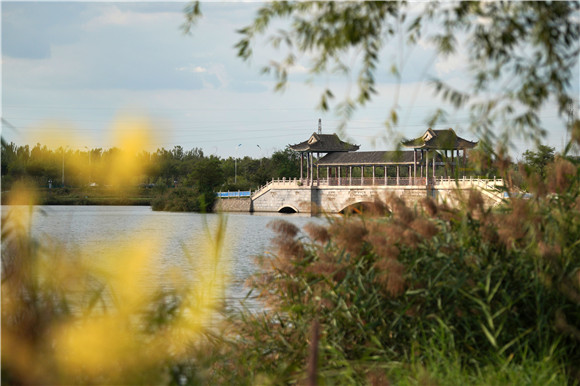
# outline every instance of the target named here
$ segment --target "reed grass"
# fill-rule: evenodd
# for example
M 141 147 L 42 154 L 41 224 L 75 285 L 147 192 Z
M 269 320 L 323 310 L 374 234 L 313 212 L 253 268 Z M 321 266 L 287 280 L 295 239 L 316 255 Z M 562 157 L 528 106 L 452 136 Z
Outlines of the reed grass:
M 249 384 L 266 381 L 272 384 L 308 383 L 312 376 L 308 364 L 314 344 L 318 351 L 318 384 L 574 384 L 580 382 L 580 173 L 577 166 L 560 158 L 554 164 L 553 182 L 533 194 L 532 200 L 510 199 L 498 210 L 487 209 L 476 191 L 464 199 L 463 207 L 454 209 L 426 198 L 421 206 L 411 207 L 398 197 L 385 197 L 385 205 L 393 211 L 391 216 L 331 218 L 327 227 L 311 225 L 301 234 L 291 225 L 276 221 L 273 227 L 277 234 L 272 255 L 259 259 L 261 269 L 251 280 L 251 288 L 265 303 L 270 311 L 260 314 L 245 313 L 230 316 L 231 337 L 215 337 L 222 347 L 230 347 L 226 368 L 221 360 L 211 379 L 217 383 L 239 382 Z M 317 340 L 311 339 L 311 329 L 316 323 L 321 332 Z

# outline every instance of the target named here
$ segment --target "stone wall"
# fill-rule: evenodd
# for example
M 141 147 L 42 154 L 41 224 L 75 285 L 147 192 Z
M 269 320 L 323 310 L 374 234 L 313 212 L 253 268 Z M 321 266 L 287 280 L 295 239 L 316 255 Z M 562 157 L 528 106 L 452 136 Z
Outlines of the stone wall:
M 247 197 L 248 198 L 231 198 L 219 199 L 215 201 L 214 207 L 214 211 L 219 212 L 250 212 L 252 203 L 251 198 Z
M 388 195 L 393 194 L 403 198 L 407 204 L 412 206 L 423 198 L 427 196 L 428 192 L 425 187 L 404 187 L 406 186 L 390 187 L 383 186 L 381 187 L 362 187 L 358 188 L 348 187 L 341 187 L 318 189 L 313 195 L 313 201 L 323 212 L 336 213 L 345 209 L 346 207 L 360 203 L 372 203 L 379 200 L 384 202 Z
M 291 208 L 300 213 L 315 213 L 320 212 L 337 213 L 349 206 L 359 203 L 372 203 L 378 199 L 384 201 L 387 194 L 394 194 L 403 197 L 408 204 L 413 205 L 427 195 L 429 191 L 424 187 L 389 186 L 375 187 L 354 187 L 350 186 L 320 187 L 299 187 L 287 189 L 272 189 L 254 199 L 251 209 L 256 212 L 277 212 L 284 208 Z

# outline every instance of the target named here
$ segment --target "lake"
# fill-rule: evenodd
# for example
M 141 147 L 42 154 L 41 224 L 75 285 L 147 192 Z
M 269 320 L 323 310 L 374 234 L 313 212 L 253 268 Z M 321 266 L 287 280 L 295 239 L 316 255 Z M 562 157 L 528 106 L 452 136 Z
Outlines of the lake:
M 217 214 L 154 212 L 150 207 L 136 206 L 36 206 L 33 218 L 33 235 L 40 240 L 51 239 L 60 241 L 69 252 L 91 259 L 97 259 L 105 253 L 111 253 L 110 248 L 119 251 L 141 241 L 160 240 L 160 246 L 155 252 L 155 266 L 143 280 L 143 285 L 165 285 L 165 273 L 170 269 L 177 267 L 185 271 L 193 282 L 199 275 L 188 261 L 186 255 L 190 255 L 194 266 L 196 257 L 204 248 L 207 234 L 206 229 L 214 230 L 219 219 Z M 256 269 L 253 257 L 266 253 L 274 233 L 266 226 L 274 219 L 284 219 L 301 228 L 309 222 L 323 223 L 325 219 L 302 215 L 261 214 L 229 213 L 225 215 L 227 220 L 225 252 L 231 279 L 225 297 L 229 307 L 239 307 L 240 301 L 246 297 L 248 290 L 243 284 Z M 245 304 L 251 308 L 261 308 L 254 298 L 249 298 Z

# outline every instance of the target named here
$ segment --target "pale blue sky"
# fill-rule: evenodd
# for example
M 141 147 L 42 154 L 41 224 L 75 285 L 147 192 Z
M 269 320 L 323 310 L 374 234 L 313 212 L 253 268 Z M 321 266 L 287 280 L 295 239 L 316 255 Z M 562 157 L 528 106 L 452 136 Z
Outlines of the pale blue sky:
M 63 137 L 72 142 L 72 147 L 109 147 L 113 145 L 110 132 L 115 122 L 131 116 L 147 116 L 155 126 L 152 148 L 181 145 L 186 149 L 200 147 L 207 154 L 259 157 L 306 139 L 316 129 L 318 118 L 322 118 L 324 133 L 334 132 L 339 121 L 334 113 L 322 113 L 316 109 L 320 92 L 325 85 L 334 88 L 339 101 L 349 89 L 349 82 L 333 76 L 323 77 L 311 85 L 305 83 L 307 75 L 300 63 L 291 73 L 288 89 L 282 94 L 273 92 L 273 78 L 260 74 L 260 67 L 270 59 L 281 60 L 283 54 L 263 46 L 256 47 L 256 56 L 249 64 L 237 59 L 234 47 L 238 37 L 235 31 L 250 22 L 260 3 L 202 3 L 203 17 L 193 31 L 193 36 L 184 36 L 179 27 L 184 22 L 182 11 L 185 3 L 45 2 L 2 2 L 2 115 L 16 130 L 4 126 L 2 134 L 7 140 L 22 144 L 47 143 L 47 137 L 56 139 L 48 145 L 56 147 Z M 401 121 L 397 129 L 403 136 L 412 137 L 424 133 L 426 118 L 437 108 L 443 106 L 434 96 L 427 82 L 429 74 L 440 76 L 453 84 L 464 84 L 462 51 L 455 60 L 433 60 L 433 49 L 426 44 L 420 44 L 403 55 L 408 57 L 398 92 Z M 389 73 L 389 60 L 400 51 L 384 51 L 384 65 L 377 73 L 379 95 L 365 108 L 358 111 L 348 125 L 347 134 L 350 140 L 361 145 L 361 150 L 386 149 L 394 147 L 391 139 L 381 140 L 386 134 L 383 124 L 395 100 L 398 85 Z M 550 132 L 547 143 L 560 149 L 565 137 L 564 127 L 553 108 L 548 108 L 540 114 Z M 449 114 L 448 123 L 437 128 L 453 127 L 458 133 L 472 140 L 477 139 L 467 131 L 468 112 L 456 111 Z M 573 82 L 578 93 L 578 77 Z M 302 64 L 308 61 L 308 56 L 302 58 Z M 519 144 L 522 149 L 532 145 Z

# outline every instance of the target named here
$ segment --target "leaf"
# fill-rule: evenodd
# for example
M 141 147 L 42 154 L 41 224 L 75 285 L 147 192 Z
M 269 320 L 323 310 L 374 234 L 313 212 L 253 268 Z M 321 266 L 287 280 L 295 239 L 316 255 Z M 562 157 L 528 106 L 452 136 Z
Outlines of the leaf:
M 484 333 L 494 348 L 497 348 L 497 343 L 495 338 L 489 331 L 485 326 L 486 325 L 481 324 L 481 327 Z

